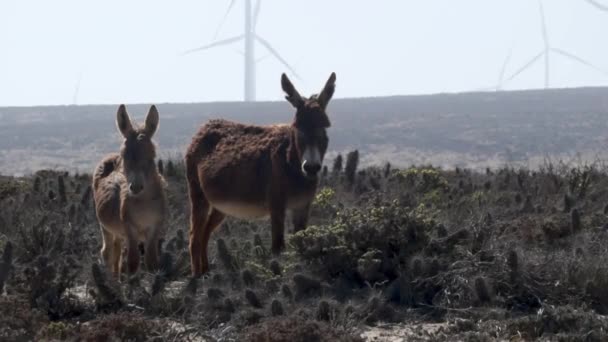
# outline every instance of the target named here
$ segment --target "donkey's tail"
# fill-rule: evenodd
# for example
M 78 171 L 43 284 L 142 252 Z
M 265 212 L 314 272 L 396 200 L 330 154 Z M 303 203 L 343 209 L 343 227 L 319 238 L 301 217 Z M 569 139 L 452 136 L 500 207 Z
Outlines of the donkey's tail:
M 194 154 L 189 152 L 185 155 L 186 173 L 186 178 L 190 196 L 192 200 L 199 197 L 204 196 L 198 175 L 197 165 L 198 159 Z

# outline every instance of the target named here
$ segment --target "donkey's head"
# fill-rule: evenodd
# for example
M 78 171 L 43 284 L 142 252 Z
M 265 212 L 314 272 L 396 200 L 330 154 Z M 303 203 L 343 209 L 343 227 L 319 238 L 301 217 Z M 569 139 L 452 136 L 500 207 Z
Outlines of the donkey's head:
M 155 157 L 155 146 L 151 139 L 157 129 L 159 122 L 159 115 L 155 106 L 151 105 L 143 127 L 136 126 L 134 127 L 124 105 L 120 105 L 117 114 L 116 124 L 119 131 L 123 135 L 124 139 L 120 152 L 122 159 L 123 171 L 126 177 L 128 184 L 128 190 L 131 195 L 137 195 L 143 192 L 151 179 L 156 176 L 157 169 L 154 161 Z
M 285 98 L 296 108 L 296 112 L 293 124 L 295 135 L 294 140 L 302 171 L 304 175 L 310 178 L 315 178 L 321 169 L 324 156 L 326 152 L 329 141 L 326 130 L 330 126 L 330 122 L 326 112 L 326 108 L 334 93 L 335 89 L 336 74 L 332 72 L 324 87 L 320 93 L 307 98 L 300 95 L 286 75 L 282 73 L 281 84 L 283 90 L 286 94 Z

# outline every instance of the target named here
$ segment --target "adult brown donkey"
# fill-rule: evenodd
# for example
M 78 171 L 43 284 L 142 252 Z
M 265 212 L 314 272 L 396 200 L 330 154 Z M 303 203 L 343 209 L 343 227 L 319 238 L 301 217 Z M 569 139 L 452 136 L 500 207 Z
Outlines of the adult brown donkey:
M 293 222 L 296 231 L 304 229 L 307 224 L 310 205 L 314 197 L 318 181 L 318 176 L 329 141 L 326 130 L 331 125 L 325 109 L 334 93 L 336 76 L 333 72 L 321 92 L 308 98 L 301 96 L 286 75 L 282 73 L 281 84 L 287 100 L 296 108 L 295 117 L 291 125 L 256 126 L 221 120 L 212 120 L 200 128 L 192 140 L 185 157 L 191 209 L 190 242 L 191 267 L 192 275 L 196 277 L 208 271 L 208 244 L 212 231 L 222 222 L 226 215 L 244 219 L 249 219 L 270 216 L 273 254 L 277 255 L 285 248 L 284 233 L 286 210 L 292 210 Z
M 110 267 L 114 276 L 120 278 L 123 255 L 123 242 L 126 242 L 128 273 L 135 273 L 139 267 L 140 259 L 139 242 L 144 242 L 144 261 L 147 269 L 151 271 L 157 268 L 159 255 L 159 239 L 164 238 L 166 205 L 164 180 L 157 170 L 155 162 L 155 146 L 151 139 L 158 128 L 159 114 L 154 104 L 149 110 L 143 127 L 134 126 L 131 121 L 124 105 L 120 105 L 117 113 L 116 124 L 124 139 L 119 153 L 110 153 L 96 166 L 93 177 L 93 192 L 97 217 L 100 224 L 103 241 L 101 256 L 106 265 Z

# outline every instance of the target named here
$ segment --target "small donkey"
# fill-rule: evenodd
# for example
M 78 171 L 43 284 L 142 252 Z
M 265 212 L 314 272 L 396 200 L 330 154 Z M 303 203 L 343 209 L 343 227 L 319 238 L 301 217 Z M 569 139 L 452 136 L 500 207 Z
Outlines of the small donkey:
M 111 270 L 115 278 L 119 279 L 122 271 L 123 244 L 126 240 L 128 273 L 135 273 L 139 267 L 140 259 L 139 241 L 144 243 L 144 259 L 147 270 L 152 271 L 158 267 L 159 253 L 159 240 L 164 238 L 166 232 L 165 223 L 166 209 L 165 182 L 162 176 L 158 173 L 155 162 L 155 146 L 151 139 L 159 125 L 159 114 L 154 104 L 150 108 L 143 127 L 134 127 L 124 105 L 120 105 L 117 112 L 116 125 L 124 139 L 119 153 L 108 154 L 95 168 L 92 182 L 96 213 L 101 229 L 103 240 L 101 255 L 104 262 Z

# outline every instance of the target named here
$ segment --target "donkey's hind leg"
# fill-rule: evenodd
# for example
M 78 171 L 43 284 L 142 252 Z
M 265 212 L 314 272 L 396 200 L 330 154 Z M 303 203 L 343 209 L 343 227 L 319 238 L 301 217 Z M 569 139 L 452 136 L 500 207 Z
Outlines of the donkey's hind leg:
M 106 267 L 111 268 L 112 264 L 111 260 L 113 252 L 113 247 L 114 235 L 108 231 L 106 229 L 103 225 L 100 225 L 100 229 L 102 234 L 102 247 L 100 251 L 101 261 Z
M 209 270 L 208 258 L 208 245 L 210 237 L 214 229 L 218 227 L 221 224 L 225 217 L 225 215 L 216 209 L 212 208 L 209 217 L 205 226 L 202 233 L 202 250 L 201 254 L 202 258 L 201 262 L 202 268 L 202 272 L 205 273 Z
M 111 250 L 109 262 L 109 265 L 111 268 L 112 273 L 115 279 L 120 280 L 121 273 L 122 267 L 121 268 L 122 258 L 122 249 L 123 245 L 122 240 L 119 236 L 116 235 L 110 240 Z
M 193 195 L 191 188 L 190 192 L 191 208 L 191 215 L 189 245 L 191 260 L 191 271 L 193 277 L 198 277 L 207 271 L 202 269 L 207 266 L 202 265 L 203 259 L 203 248 L 202 244 L 203 240 L 203 232 L 208 220 L 210 208 L 209 203 L 200 190 L 201 196 Z

